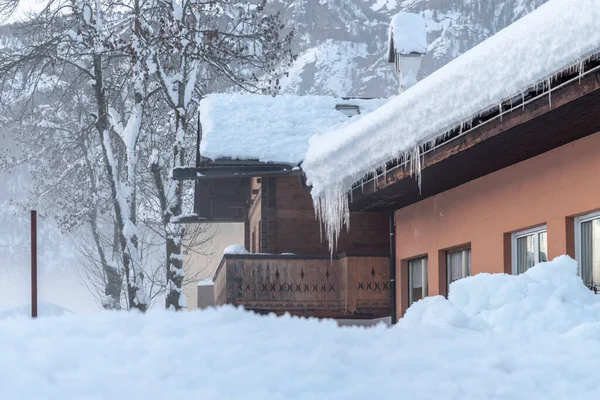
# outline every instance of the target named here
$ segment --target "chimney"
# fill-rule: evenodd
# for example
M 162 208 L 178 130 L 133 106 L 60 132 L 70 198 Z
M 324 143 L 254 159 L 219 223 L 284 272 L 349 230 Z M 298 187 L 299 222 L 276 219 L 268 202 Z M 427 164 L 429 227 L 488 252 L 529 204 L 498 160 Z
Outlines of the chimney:
M 417 75 L 420 69 L 422 56 L 427 53 L 427 36 L 425 19 L 419 14 L 401 12 L 395 15 L 390 23 L 389 32 L 388 62 L 395 63 L 395 70 L 399 77 L 399 93 L 401 93 L 410 87 L 417 83 Z

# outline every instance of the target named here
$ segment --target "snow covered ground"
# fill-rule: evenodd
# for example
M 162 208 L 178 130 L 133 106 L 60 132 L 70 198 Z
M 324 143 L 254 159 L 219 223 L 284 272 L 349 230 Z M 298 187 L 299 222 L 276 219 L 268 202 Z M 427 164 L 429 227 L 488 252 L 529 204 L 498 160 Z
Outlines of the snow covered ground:
M 61 316 L 66 314 L 70 314 L 73 312 L 51 302 L 42 301 L 38 303 L 38 314 L 40 317 L 53 316 Z M 31 302 L 5 311 L 0 311 L 0 318 L 4 318 L 27 317 L 31 316 Z
M 519 276 L 481 274 L 452 284 L 449 300 L 436 296 L 416 303 L 398 325 L 390 329 L 381 325 L 374 328 L 339 328 L 334 321 L 308 320 L 288 317 L 258 316 L 231 307 L 186 313 L 151 312 L 146 315 L 108 312 L 86 316 L 70 315 L 37 319 L 0 319 L 0 399 L 163 399 L 167 398 L 230 399 L 524 399 L 593 399 L 600 391 L 600 299 L 584 287 L 576 274 L 576 263 L 564 256 L 550 263 L 542 264 Z

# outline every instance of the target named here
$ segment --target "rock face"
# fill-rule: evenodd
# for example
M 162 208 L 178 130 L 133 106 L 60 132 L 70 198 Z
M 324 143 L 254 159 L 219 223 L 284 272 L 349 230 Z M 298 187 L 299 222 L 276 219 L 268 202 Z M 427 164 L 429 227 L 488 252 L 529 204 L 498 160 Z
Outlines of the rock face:
M 428 54 L 424 57 L 420 77 L 426 76 L 451 60 L 541 5 L 547 0 L 500 0 L 490 1 L 468 0 L 300 0 L 292 2 L 279 0 L 276 5 L 281 11 L 285 21 L 296 29 L 296 41 L 294 50 L 298 57 L 289 72 L 289 77 L 281 82 L 285 93 L 347 96 L 388 97 L 396 93 L 398 84 L 391 65 L 386 60 L 389 21 L 394 14 L 401 11 L 419 13 L 426 18 L 429 45 Z

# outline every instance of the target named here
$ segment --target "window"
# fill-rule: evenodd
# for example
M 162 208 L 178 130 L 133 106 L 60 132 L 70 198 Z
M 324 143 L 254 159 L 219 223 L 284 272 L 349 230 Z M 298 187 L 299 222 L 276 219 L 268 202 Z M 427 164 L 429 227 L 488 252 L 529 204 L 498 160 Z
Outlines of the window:
M 596 213 L 576 218 L 575 223 L 576 258 L 579 265 L 579 272 L 586 286 L 595 289 L 600 285 L 600 213 Z
M 428 289 L 427 285 L 428 281 L 427 268 L 427 257 L 410 260 L 408 262 L 409 274 L 408 272 L 409 280 L 409 306 L 415 302 L 426 297 L 428 294 Z
M 512 236 L 512 272 L 516 275 L 523 273 L 538 263 L 548 261 L 547 232 L 546 225 L 515 233 Z
M 451 283 L 457 280 L 467 277 L 471 275 L 471 248 L 464 248 L 459 250 L 449 251 L 446 253 L 447 269 L 447 282 L 449 287 Z

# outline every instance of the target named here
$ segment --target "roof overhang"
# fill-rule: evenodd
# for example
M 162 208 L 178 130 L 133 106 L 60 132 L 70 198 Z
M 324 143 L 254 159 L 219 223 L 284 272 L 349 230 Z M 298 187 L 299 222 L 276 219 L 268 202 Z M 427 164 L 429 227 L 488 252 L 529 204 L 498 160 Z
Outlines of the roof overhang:
M 176 180 L 188 180 L 195 181 L 194 192 L 194 214 L 187 217 L 183 217 L 178 220 L 179 223 L 214 223 L 245 222 L 247 208 L 251 192 L 251 178 L 256 177 L 265 178 L 269 177 L 302 175 L 301 169 L 296 165 L 284 163 L 267 163 L 256 160 L 239 160 L 225 159 L 211 160 L 204 158 L 199 162 L 197 167 L 181 167 L 172 169 L 172 177 Z
M 202 162 L 196 167 L 177 167 L 172 170 L 172 177 L 176 180 L 201 180 L 212 179 L 235 178 L 267 177 L 274 176 L 281 176 L 300 175 L 301 171 L 299 167 L 295 165 L 286 163 L 262 162 L 255 160 L 241 160 L 219 159 L 217 160 L 206 160 Z
M 574 76 L 550 93 L 536 97 L 534 92 L 532 100 L 508 110 L 489 115 L 483 123 L 467 131 L 459 133 L 427 150 L 421 159 L 421 189 L 412 175 L 407 160 L 397 165 L 389 164 L 389 168 L 356 184 L 352 190 L 350 211 L 371 211 L 375 212 L 396 210 L 483 176 L 600 131 L 600 65 L 595 64 L 584 77 Z

